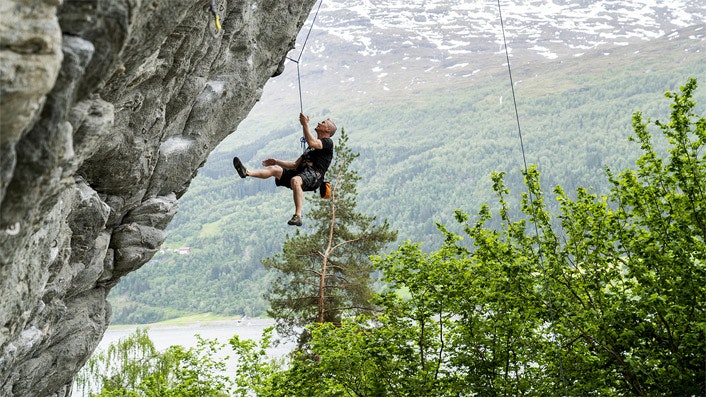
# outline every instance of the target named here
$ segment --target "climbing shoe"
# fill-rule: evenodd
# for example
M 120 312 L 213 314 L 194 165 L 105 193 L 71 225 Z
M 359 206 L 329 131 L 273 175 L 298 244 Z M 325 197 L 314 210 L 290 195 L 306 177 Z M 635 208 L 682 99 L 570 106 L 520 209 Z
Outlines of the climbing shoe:
M 234 157 L 233 160 L 233 165 L 241 178 L 245 178 L 247 175 L 247 170 L 243 164 L 241 162 L 238 157 Z
M 295 214 L 295 215 L 291 216 L 293 217 L 288 221 L 288 225 L 302 226 L 302 221 L 301 217 Z

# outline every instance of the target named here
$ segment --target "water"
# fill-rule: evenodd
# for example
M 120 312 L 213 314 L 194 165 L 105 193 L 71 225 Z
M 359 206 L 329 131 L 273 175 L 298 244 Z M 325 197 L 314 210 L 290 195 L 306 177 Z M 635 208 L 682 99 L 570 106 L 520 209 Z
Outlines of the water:
M 178 345 L 186 347 L 195 347 L 197 340 L 194 335 L 198 334 L 205 339 L 215 339 L 222 343 L 226 343 L 236 334 L 242 339 L 249 339 L 259 341 L 263 331 L 266 327 L 274 325 L 274 321 L 270 319 L 255 319 L 200 322 L 184 325 L 149 327 L 148 334 L 156 348 L 161 351 L 173 345 Z M 105 333 L 103 338 L 99 344 L 98 349 L 105 349 L 111 344 L 135 332 L 138 326 L 127 328 L 109 328 Z M 274 353 L 283 355 L 289 351 L 281 347 L 276 347 Z
M 234 357 L 234 353 L 228 342 L 236 334 L 242 339 L 247 339 L 259 341 L 265 328 L 274 325 L 274 320 L 253 318 L 253 319 L 200 322 L 184 325 L 149 327 L 147 331 L 157 350 L 163 351 L 173 345 L 179 345 L 188 348 L 197 346 L 196 334 L 200 335 L 204 339 L 215 340 L 226 345 L 220 352 L 222 358 L 230 355 L 230 359 L 226 360 L 227 374 L 233 375 L 237 367 L 237 363 Z M 112 327 L 107 330 L 96 351 L 104 350 L 111 344 L 134 333 L 139 326 L 132 327 Z M 292 342 L 287 342 L 271 348 L 267 351 L 271 358 L 280 358 L 289 353 L 296 345 Z M 73 396 L 79 396 L 76 388 L 74 385 Z

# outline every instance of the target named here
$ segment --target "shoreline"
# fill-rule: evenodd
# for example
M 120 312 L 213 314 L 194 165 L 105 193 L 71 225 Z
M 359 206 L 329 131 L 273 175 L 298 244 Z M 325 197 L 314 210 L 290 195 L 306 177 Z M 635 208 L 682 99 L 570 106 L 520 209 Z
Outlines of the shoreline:
M 222 316 L 209 313 L 204 313 L 176 318 L 148 324 L 110 324 L 105 331 L 111 331 L 134 330 L 139 328 L 148 329 L 183 328 L 206 327 L 240 326 L 242 324 L 258 324 L 271 322 L 275 321 L 271 318 L 261 318 L 259 317 L 251 318 L 243 316 Z

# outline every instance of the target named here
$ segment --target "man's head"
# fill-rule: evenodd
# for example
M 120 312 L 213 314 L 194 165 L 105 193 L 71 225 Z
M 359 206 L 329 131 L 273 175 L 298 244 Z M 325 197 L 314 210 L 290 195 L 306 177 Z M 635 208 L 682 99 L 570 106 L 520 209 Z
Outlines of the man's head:
M 329 138 L 333 136 L 337 130 L 337 128 L 335 124 L 329 119 L 327 119 L 323 121 L 318 123 L 315 129 L 318 135 L 319 134 L 328 134 Z

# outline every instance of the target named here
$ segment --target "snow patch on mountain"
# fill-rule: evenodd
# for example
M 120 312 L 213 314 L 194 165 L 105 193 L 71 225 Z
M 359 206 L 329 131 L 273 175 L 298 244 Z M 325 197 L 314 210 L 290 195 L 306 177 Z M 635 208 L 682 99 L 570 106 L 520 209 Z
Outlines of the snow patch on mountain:
M 519 0 L 501 2 L 503 19 L 508 45 L 547 59 L 554 59 L 564 56 L 578 56 L 586 50 L 617 45 L 627 45 L 636 40 L 649 40 L 671 33 L 677 29 L 700 24 L 706 19 L 706 6 L 703 0 L 674 0 L 667 2 L 659 0 L 601 0 L 576 2 L 567 0 Z M 498 7 L 494 2 L 467 0 L 450 2 L 446 0 L 328 0 L 322 3 L 319 20 L 314 28 L 317 32 L 333 36 L 358 48 L 358 53 L 363 56 L 375 56 L 388 52 L 396 53 L 417 47 L 431 47 L 452 55 L 461 56 L 476 53 L 492 44 L 496 46 L 503 44 Z M 579 54 L 574 49 L 582 50 Z
M 369 91 L 389 91 L 391 96 L 412 94 L 423 85 L 446 79 L 480 79 L 507 69 L 506 51 L 513 66 L 532 63 L 552 63 L 599 54 L 609 57 L 617 53 L 617 49 L 643 44 L 661 38 L 677 39 L 684 28 L 697 45 L 687 51 L 699 52 L 706 37 L 706 29 L 695 29 L 706 21 L 706 0 L 515 0 L 501 0 L 502 26 L 497 2 L 471 0 L 324 0 L 321 5 L 300 65 L 304 78 L 304 97 L 318 91 L 308 81 L 307 73 L 313 75 L 318 84 L 336 83 L 336 89 L 358 91 L 360 86 Z M 311 26 L 312 14 L 303 27 L 292 54 L 298 55 Z M 281 79 L 296 78 L 286 74 Z M 289 91 L 282 89 L 283 96 Z

